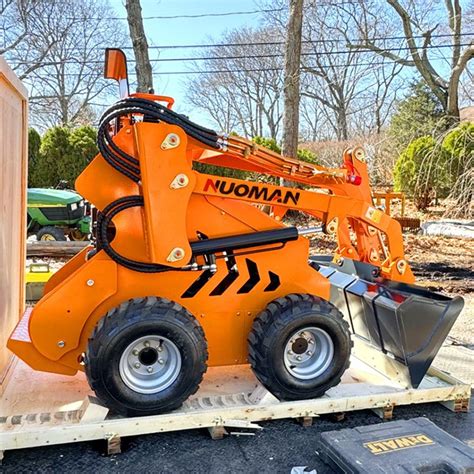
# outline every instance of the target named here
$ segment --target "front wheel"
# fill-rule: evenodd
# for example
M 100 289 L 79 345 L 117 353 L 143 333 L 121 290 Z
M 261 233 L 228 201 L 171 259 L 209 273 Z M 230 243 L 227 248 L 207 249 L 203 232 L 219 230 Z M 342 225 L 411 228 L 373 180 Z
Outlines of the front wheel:
M 337 309 L 328 302 L 312 295 L 300 294 L 290 294 L 285 297 L 272 301 L 255 320 L 248 338 L 249 346 L 249 359 L 254 372 L 261 383 L 280 400 L 294 400 L 314 398 L 321 396 L 330 388 L 338 384 L 344 371 L 348 368 L 352 344 L 348 324 Z
M 85 370 L 90 385 L 100 400 L 114 412 L 131 416 L 158 414 L 178 408 L 190 395 L 196 392 L 207 368 L 207 345 L 202 328 L 191 314 L 184 308 L 178 304 L 162 298 L 148 297 L 129 301 L 110 311 L 98 324 L 89 341 L 85 359 Z
M 52 226 L 45 226 L 40 229 L 37 234 L 37 241 L 66 241 L 66 237 L 63 230 L 60 228 Z

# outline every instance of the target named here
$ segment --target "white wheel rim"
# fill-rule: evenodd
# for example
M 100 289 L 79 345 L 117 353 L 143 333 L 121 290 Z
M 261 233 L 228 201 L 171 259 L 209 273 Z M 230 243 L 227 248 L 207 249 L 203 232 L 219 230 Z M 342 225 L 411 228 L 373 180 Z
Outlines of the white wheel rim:
M 314 379 L 320 375 L 328 368 L 332 361 L 334 356 L 334 344 L 329 334 L 325 330 L 313 326 L 300 329 L 291 335 L 285 346 L 284 357 L 284 364 L 289 373 L 296 378 L 302 380 Z
M 132 342 L 123 352 L 119 363 L 119 370 L 121 378 L 125 384 L 131 389 L 136 392 L 144 394 L 153 394 L 158 393 L 166 389 L 177 379 L 181 369 L 182 362 L 179 350 L 173 342 L 166 338 L 155 335 L 147 335 L 139 338 Z

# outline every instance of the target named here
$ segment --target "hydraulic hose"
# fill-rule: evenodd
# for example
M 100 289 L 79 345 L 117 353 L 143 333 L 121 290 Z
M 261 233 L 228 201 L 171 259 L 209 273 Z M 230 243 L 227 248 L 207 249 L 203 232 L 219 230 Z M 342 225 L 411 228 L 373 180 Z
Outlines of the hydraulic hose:
M 181 270 L 175 268 L 163 265 L 143 262 L 132 260 L 120 255 L 117 251 L 112 248 L 108 239 L 107 232 L 108 227 L 112 219 L 119 213 L 129 208 L 143 206 L 143 196 L 129 196 L 120 198 L 104 208 L 103 212 L 99 214 L 97 221 L 97 243 L 99 249 L 103 249 L 112 260 L 125 267 L 135 271 L 147 273 L 155 273 L 173 270 Z
M 133 122 L 138 114 L 143 117 L 143 121 L 164 122 L 181 127 L 189 136 L 209 147 L 217 149 L 223 149 L 223 138 L 214 131 L 194 123 L 186 117 L 171 110 L 153 101 L 140 98 L 126 98 L 116 103 L 105 112 L 100 120 L 97 143 L 99 151 L 109 165 L 133 181 L 139 184 L 141 177 L 139 160 L 121 149 L 114 141 L 111 132 L 112 127 L 123 118 L 128 117 Z M 135 271 L 153 273 L 180 269 L 163 265 L 137 261 L 126 258 L 113 249 L 108 239 L 107 230 L 114 216 L 123 211 L 132 207 L 143 206 L 143 196 L 126 196 L 109 204 L 98 214 L 97 223 L 97 248 L 105 251 L 112 260 L 125 267 Z

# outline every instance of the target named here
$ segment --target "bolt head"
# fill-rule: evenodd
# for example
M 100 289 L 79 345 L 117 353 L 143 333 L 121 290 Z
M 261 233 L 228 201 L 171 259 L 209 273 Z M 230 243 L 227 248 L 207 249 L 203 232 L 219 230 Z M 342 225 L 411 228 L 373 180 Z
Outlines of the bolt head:
M 149 341 L 145 341 L 144 344 L 145 347 L 149 347 L 150 345 Z
M 88 279 L 86 283 L 88 284 L 86 285 L 90 287 L 93 286 L 95 282 L 94 281 L 93 279 Z
M 152 367 L 148 367 L 147 370 L 148 373 L 152 373 L 153 372 L 153 368 Z
M 158 352 L 162 352 L 163 351 L 163 347 L 162 346 L 158 346 L 157 349 Z
M 139 368 L 141 367 L 141 364 L 137 362 L 134 364 L 134 367 L 138 369 Z
M 307 351 L 306 353 L 309 357 L 310 355 L 311 357 L 312 353 L 311 351 Z
M 301 356 L 297 356 L 297 358 L 295 358 L 299 361 L 303 360 L 302 359 L 302 357 Z
M 59 345 L 57 346 L 61 348 L 65 347 L 65 342 L 63 341 L 58 341 L 57 345 Z
M 290 355 L 294 354 L 293 353 L 293 351 L 292 350 L 288 350 L 287 354 Z
M 308 344 L 314 344 L 314 340 L 312 339 L 311 338 L 308 342 Z
M 184 249 L 177 247 L 173 249 L 167 258 L 167 261 L 172 262 L 174 262 L 183 259 L 185 255 L 185 253 Z
M 132 351 L 133 355 L 138 356 L 139 352 L 137 349 L 136 349 Z
M 163 359 L 159 359 L 158 362 L 161 366 L 162 365 L 164 364 L 164 360 Z

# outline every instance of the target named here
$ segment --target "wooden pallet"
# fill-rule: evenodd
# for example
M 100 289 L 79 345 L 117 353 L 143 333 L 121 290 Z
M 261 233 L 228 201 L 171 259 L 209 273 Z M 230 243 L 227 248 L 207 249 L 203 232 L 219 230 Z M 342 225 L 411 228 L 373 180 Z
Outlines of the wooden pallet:
M 120 439 L 127 436 L 207 427 L 214 439 L 224 436 L 227 428 L 241 428 L 262 429 L 256 422 L 275 419 L 297 418 L 305 425 L 311 424 L 312 418 L 324 414 L 334 414 L 338 416 L 346 412 L 370 409 L 384 419 L 391 418 L 395 406 L 431 402 L 440 402 L 453 411 L 468 411 L 471 387 L 432 367 L 418 389 L 405 389 L 365 364 L 354 358 L 341 383 L 327 392 L 325 396 L 318 399 L 289 402 L 279 402 L 258 383 L 248 366 L 222 367 L 209 369 L 197 394 L 189 399 L 182 408 L 168 414 L 135 418 L 123 418 L 106 416 L 108 411 L 94 399 L 83 374 L 71 377 L 35 372 L 20 361 L 16 363 L 9 383 L 0 401 L 0 459 L 6 450 L 102 439 L 107 440 L 109 453 L 120 452 Z

